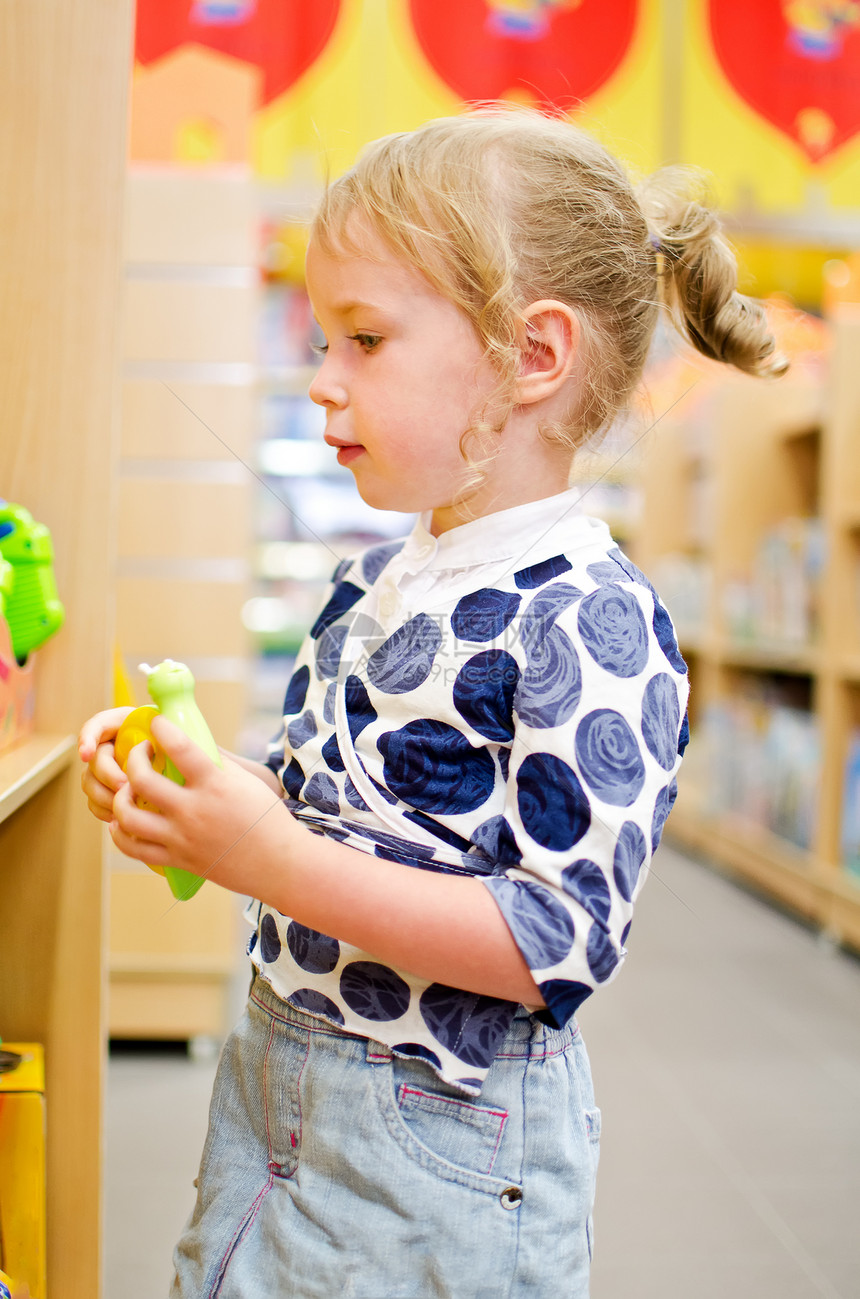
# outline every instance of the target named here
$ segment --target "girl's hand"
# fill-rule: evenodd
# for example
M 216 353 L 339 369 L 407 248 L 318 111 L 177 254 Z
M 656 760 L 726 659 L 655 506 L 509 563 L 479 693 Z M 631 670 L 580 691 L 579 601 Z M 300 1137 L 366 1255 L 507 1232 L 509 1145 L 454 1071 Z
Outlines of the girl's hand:
M 126 765 L 127 781 L 119 786 L 112 800 L 112 817 L 108 817 L 112 839 L 124 854 L 153 866 L 172 866 L 192 872 L 238 892 L 256 895 L 280 864 L 285 864 L 293 838 L 306 836 L 265 780 L 226 757 L 220 768 L 174 724 L 159 715 L 152 723 L 153 736 L 186 780 L 183 787 L 153 770 L 150 762 L 151 746 L 144 742 L 131 751 Z M 145 810 L 136 804 L 140 799 L 159 811 Z
M 114 740 L 122 722 L 132 709 L 128 707 L 120 707 L 100 712 L 87 721 L 81 729 L 78 742 L 80 758 L 86 765 L 81 778 L 81 786 L 88 800 L 89 811 L 100 820 L 110 822 L 113 818 L 113 802 L 116 792 L 127 783 L 126 776 L 114 758 Z

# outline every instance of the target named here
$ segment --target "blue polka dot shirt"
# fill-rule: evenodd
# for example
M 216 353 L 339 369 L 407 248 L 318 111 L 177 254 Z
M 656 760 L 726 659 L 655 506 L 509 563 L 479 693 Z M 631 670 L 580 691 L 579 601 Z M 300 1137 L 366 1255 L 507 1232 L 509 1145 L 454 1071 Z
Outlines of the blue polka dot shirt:
M 614 976 L 623 960 L 634 904 L 676 795 L 676 774 L 686 742 L 687 676 L 668 613 L 644 575 L 617 548 L 605 524 L 578 511 L 576 490 L 487 516 L 432 538 L 422 517 L 406 540 L 377 546 L 339 565 L 285 693 L 283 730 L 270 749 L 269 764 L 281 779 L 289 808 L 309 829 L 406 866 L 476 876 L 490 890 L 547 1003 L 535 1014 L 556 1027 L 566 1023 L 589 994 Z M 281 998 L 407 1056 L 425 1058 L 447 1082 L 476 1095 L 518 1006 L 415 977 L 255 901 L 246 914 L 255 928 L 248 948 L 253 961 Z

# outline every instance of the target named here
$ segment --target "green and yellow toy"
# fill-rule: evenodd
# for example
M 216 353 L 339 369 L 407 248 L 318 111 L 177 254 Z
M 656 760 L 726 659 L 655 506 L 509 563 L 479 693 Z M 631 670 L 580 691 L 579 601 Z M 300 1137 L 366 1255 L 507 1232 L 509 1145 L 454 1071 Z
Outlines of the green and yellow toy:
M 193 675 L 185 664 L 168 659 L 153 668 L 141 665 L 147 676 L 148 692 L 155 703 L 135 708 L 124 720 L 117 734 L 114 745 L 117 762 L 124 770 L 132 748 L 144 741 L 149 741 L 154 748 L 153 769 L 179 784 L 184 784 L 184 778 L 157 743 L 151 731 L 152 719 L 160 713 L 182 729 L 218 766 L 223 766 L 217 746 L 195 700 Z M 178 868 L 151 866 L 152 870 L 164 875 L 176 900 L 187 900 L 194 896 L 204 882 L 204 878 Z
M 6 618 L 6 608 L 11 596 L 15 573 L 13 566 L 0 554 L 0 617 Z
M 23 664 L 29 654 L 57 631 L 64 621 L 64 609 L 58 597 L 53 568 L 53 546 L 48 528 L 35 521 L 30 513 L 20 505 L 0 500 L 0 557 L 12 570 L 11 580 L 7 571 L 0 572 L 0 583 L 3 589 L 3 612 L 10 631 L 13 652 L 19 664 Z

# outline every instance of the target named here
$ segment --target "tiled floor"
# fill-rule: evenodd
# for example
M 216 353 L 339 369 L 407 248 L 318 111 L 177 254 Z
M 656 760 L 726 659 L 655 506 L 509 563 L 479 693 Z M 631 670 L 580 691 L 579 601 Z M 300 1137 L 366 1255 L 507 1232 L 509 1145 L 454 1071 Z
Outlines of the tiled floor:
M 709 871 L 664 847 L 639 905 L 625 972 L 584 1007 L 581 1016 L 604 1117 L 592 1299 L 857 1299 L 860 1294 L 860 963 L 834 951 L 798 925 Z M 164 1055 L 112 1057 L 108 1076 L 106 1299 L 157 1299 L 168 1291 L 171 1247 L 190 1207 L 214 1064 Z

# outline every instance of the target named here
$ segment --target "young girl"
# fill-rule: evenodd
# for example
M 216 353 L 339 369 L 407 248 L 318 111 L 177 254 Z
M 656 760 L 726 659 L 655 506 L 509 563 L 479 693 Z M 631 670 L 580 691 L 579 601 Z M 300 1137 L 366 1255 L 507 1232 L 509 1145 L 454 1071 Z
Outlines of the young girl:
M 621 167 L 592 139 L 562 120 L 497 107 L 380 140 L 326 193 L 311 232 L 307 286 L 327 347 L 309 395 L 327 411 L 326 440 L 371 505 L 421 514 L 406 541 L 375 547 L 340 565 L 287 688 L 283 728 L 265 767 L 235 758 L 220 769 L 163 718 L 153 730 L 187 781 L 181 788 L 153 772 L 144 745 L 133 751 L 124 778 L 112 754 L 123 709 L 101 713 L 82 728 L 83 789 L 121 851 L 146 863 L 177 865 L 252 898 L 250 953 L 255 973 L 246 1014 L 222 1050 L 194 1212 L 177 1249 L 173 1296 L 417 1299 L 588 1294 L 592 1208 L 600 1123 L 575 1010 L 621 966 L 635 898 L 676 795 L 675 775 L 686 740 L 686 673 L 667 614 L 644 575 L 616 548 L 605 525 L 581 512 L 569 479 L 572 454 L 611 422 L 639 380 L 662 298 L 699 351 L 759 375 L 782 369 L 759 309 L 735 293 L 735 263 L 712 215 L 687 193 L 688 176 L 663 173 L 636 197 Z

